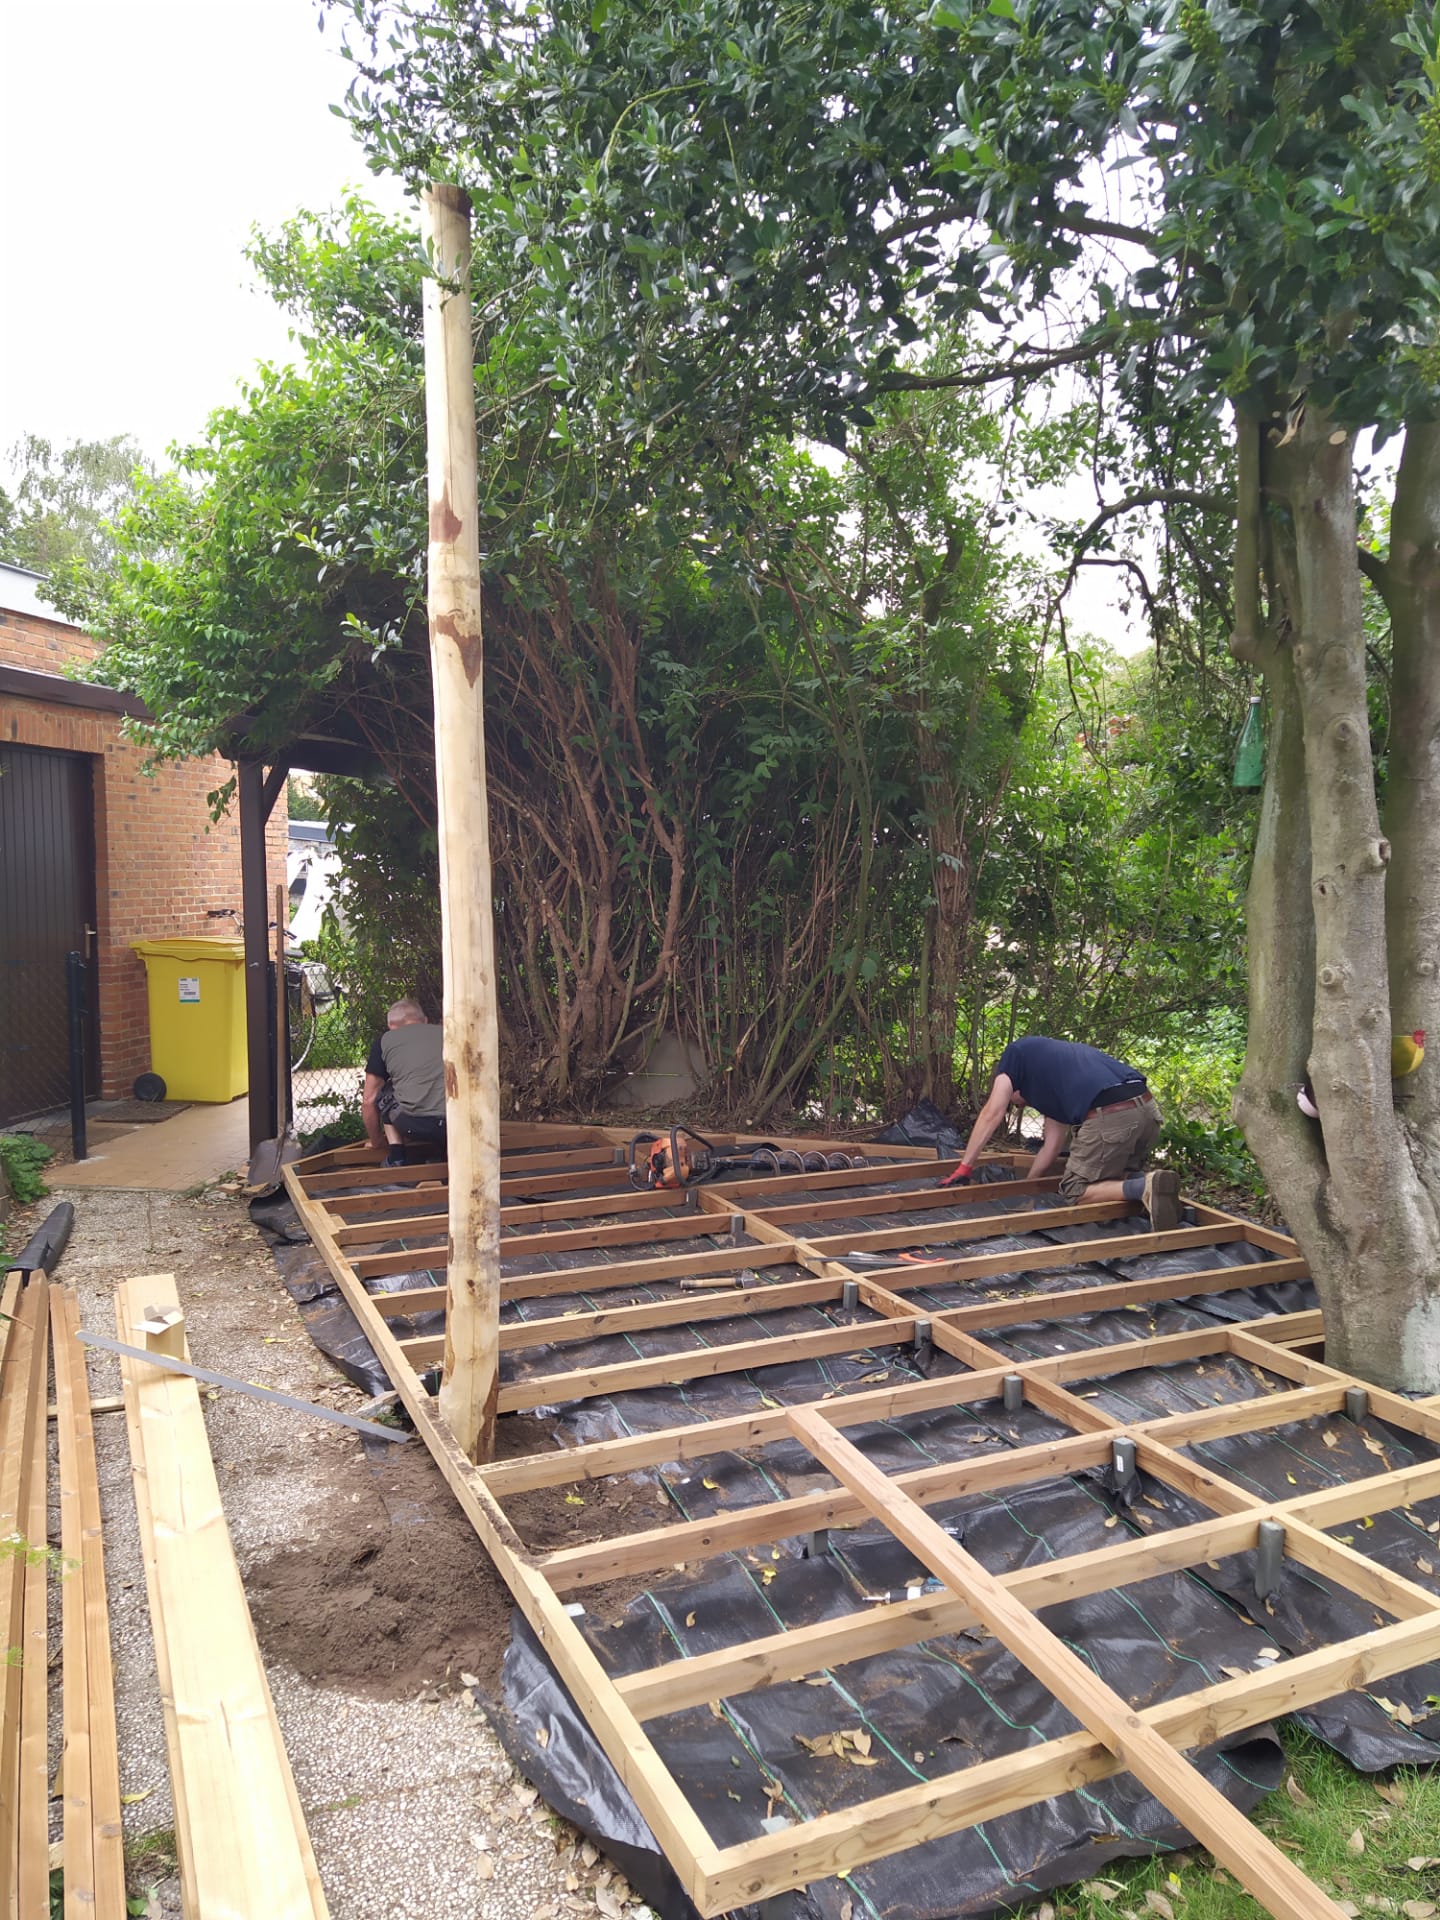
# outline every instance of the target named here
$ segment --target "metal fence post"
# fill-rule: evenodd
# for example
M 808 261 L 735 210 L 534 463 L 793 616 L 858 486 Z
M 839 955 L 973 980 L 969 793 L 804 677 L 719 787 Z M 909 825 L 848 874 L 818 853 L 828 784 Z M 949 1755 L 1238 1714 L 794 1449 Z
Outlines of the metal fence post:
M 71 1132 L 73 1157 L 77 1162 L 87 1158 L 86 1101 L 85 1073 L 86 1001 L 85 962 L 80 951 L 70 951 L 66 957 L 66 979 Z

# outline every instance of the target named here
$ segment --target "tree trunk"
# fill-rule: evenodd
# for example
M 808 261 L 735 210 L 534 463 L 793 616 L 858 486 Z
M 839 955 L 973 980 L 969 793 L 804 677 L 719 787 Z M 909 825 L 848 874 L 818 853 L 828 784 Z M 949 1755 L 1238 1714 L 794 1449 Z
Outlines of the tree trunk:
M 933 904 L 927 912 L 928 975 L 923 996 L 919 1093 L 947 1112 L 955 1099 L 955 1056 L 959 1008 L 969 954 L 972 910 L 971 863 L 965 837 L 964 809 L 951 762 L 954 742 L 938 739 L 923 710 L 914 715 L 916 756 L 923 786 Z
M 1440 1155 L 1436 1153 L 1432 1063 L 1411 1080 L 1391 1082 L 1392 1002 L 1402 1029 L 1421 1024 L 1436 995 L 1437 825 L 1437 506 L 1435 429 L 1411 434 L 1396 493 L 1394 554 L 1382 581 L 1395 623 L 1396 723 L 1391 746 L 1391 837 L 1381 833 L 1366 698 L 1366 660 L 1349 435 L 1309 409 L 1297 426 L 1267 445 L 1262 423 L 1242 416 L 1235 652 L 1262 669 L 1270 696 L 1272 738 L 1249 903 L 1250 1043 L 1235 1113 L 1315 1277 L 1326 1316 L 1326 1352 L 1330 1361 L 1378 1384 L 1432 1392 L 1440 1387 Z M 1321 1115 L 1318 1124 L 1300 1114 L 1294 1094 L 1308 1076 Z M 1264 571 L 1269 611 L 1262 625 L 1256 579 Z

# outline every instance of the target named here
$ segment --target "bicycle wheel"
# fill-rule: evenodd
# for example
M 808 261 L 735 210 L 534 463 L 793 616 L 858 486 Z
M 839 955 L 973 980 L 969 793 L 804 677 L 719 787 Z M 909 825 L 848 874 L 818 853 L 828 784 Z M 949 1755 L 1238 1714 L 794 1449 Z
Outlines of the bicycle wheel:
M 314 1044 L 318 1025 L 318 1008 L 303 968 L 287 968 L 286 996 L 289 1021 L 289 1052 L 292 1071 L 302 1067 Z

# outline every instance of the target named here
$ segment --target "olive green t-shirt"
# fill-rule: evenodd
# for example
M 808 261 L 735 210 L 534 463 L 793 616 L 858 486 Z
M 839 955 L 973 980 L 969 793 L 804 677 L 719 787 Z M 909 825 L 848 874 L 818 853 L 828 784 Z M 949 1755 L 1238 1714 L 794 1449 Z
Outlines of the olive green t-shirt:
M 446 1109 L 443 1057 L 443 1029 L 438 1025 L 415 1023 L 389 1029 L 379 1037 L 366 1069 L 389 1079 L 401 1110 L 411 1114 L 443 1117 Z

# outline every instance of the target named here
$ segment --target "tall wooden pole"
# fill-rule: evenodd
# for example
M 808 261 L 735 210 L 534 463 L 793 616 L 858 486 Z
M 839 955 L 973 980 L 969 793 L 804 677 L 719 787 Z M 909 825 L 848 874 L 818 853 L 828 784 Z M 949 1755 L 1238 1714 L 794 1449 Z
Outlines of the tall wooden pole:
M 429 497 L 428 602 L 433 680 L 441 900 L 449 1185 L 448 1311 L 440 1412 L 470 1459 L 488 1459 L 493 1451 L 498 1379 L 499 1259 L 499 1094 L 496 980 L 485 760 L 473 353 L 469 291 L 471 206 L 464 191 L 435 183 L 423 195 L 434 270 L 423 286 Z

